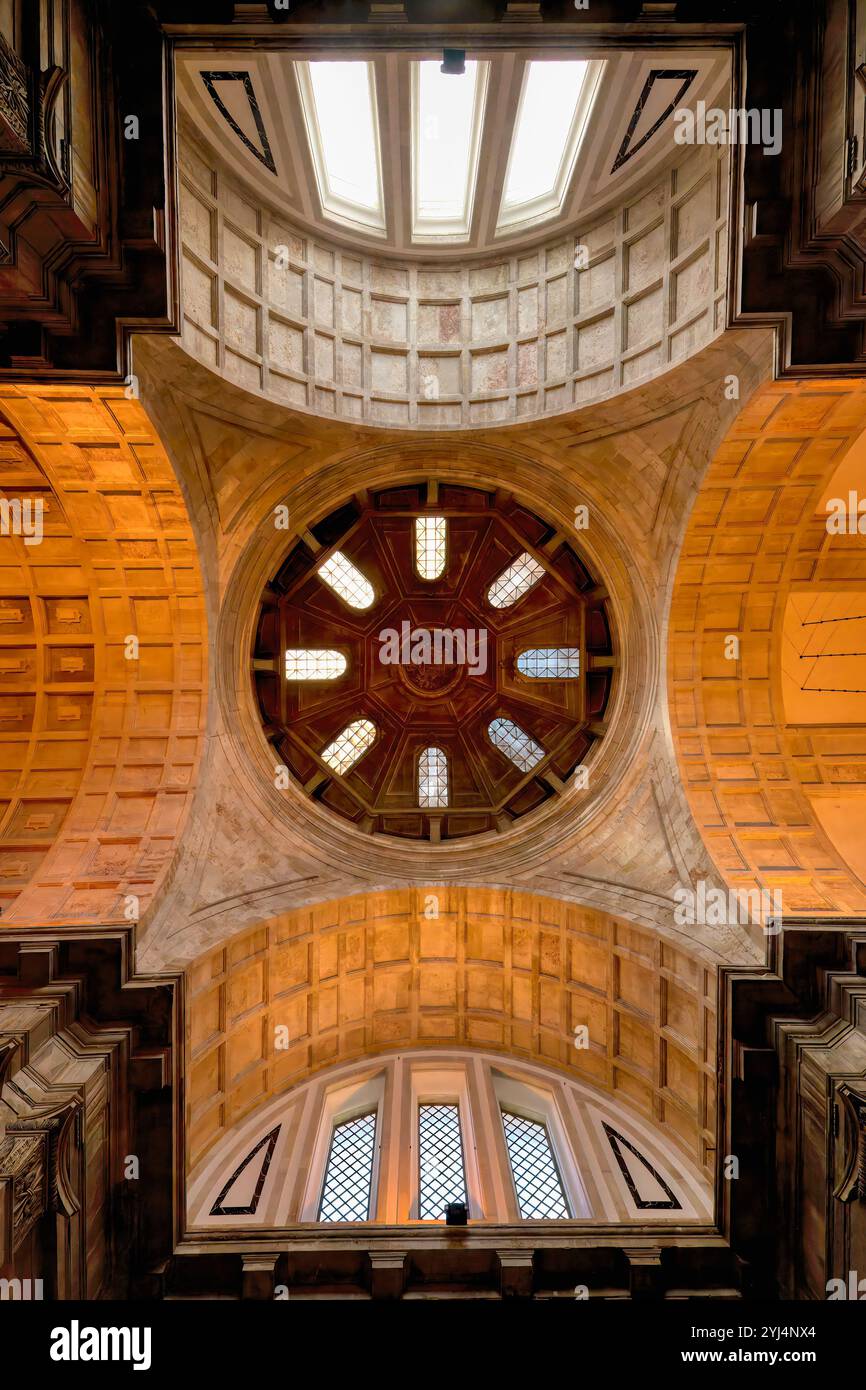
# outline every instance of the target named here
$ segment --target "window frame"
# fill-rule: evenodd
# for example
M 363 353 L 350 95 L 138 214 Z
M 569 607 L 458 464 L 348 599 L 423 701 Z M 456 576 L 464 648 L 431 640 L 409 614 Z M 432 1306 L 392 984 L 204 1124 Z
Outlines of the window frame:
M 587 64 L 585 76 L 576 104 L 569 133 L 564 146 L 553 188 L 516 203 L 506 204 L 505 195 L 510 175 L 517 134 L 522 117 L 530 76 L 530 64 L 548 61 L 563 61 L 560 55 L 547 59 L 529 57 L 525 64 L 511 139 L 494 235 L 498 239 L 548 222 L 563 214 L 573 184 L 581 149 L 595 108 L 607 60 L 586 58 L 575 52 L 567 61 L 581 61 Z
M 317 563 L 314 571 L 317 578 L 334 597 L 350 612 L 356 615 L 370 613 L 375 606 L 379 596 L 375 585 L 348 554 L 337 545 L 326 558 Z M 364 607 L 360 607 L 351 603 L 330 580 L 322 575 L 321 571 L 335 559 L 338 555 L 350 565 L 368 586 L 372 595 L 370 602 Z
M 286 683 L 291 687 L 323 683 L 329 685 L 347 677 L 350 673 L 350 650 L 336 647 L 310 647 L 288 646 L 283 648 L 281 674 Z M 343 658 L 344 668 L 338 675 L 331 676 L 288 677 L 286 664 L 289 651 L 296 652 L 323 653 L 333 653 Z
M 420 809 L 432 813 L 449 811 L 451 804 L 451 785 L 450 764 L 447 752 L 437 744 L 426 744 L 417 751 L 415 758 L 415 781 L 416 803 Z M 431 752 L 441 754 L 445 762 L 445 801 L 434 805 L 421 803 L 421 761 L 425 754 Z
M 583 653 L 580 645 L 573 643 L 563 643 L 555 646 L 522 648 L 516 652 L 514 659 L 514 675 L 516 680 L 530 684 L 545 681 L 579 681 L 583 674 Z M 521 668 L 520 663 L 521 659 L 533 653 L 539 652 L 555 652 L 558 651 L 567 651 L 576 653 L 578 669 L 576 674 L 572 675 L 551 674 L 547 675 L 532 675 Z
M 374 237 L 385 238 L 387 234 L 387 212 L 385 200 L 382 146 L 376 64 L 370 59 L 337 56 L 317 60 L 328 62 L 355 62 L 366 67 L 371 110 L 377 178 L 378 202 L 376 208 L 369 208 L 333 191 L 327 162 L 310 68 L 315 59 L 298 57 L 292 60 L 299 100 L 300 111 L 307 137 L 307 147 L 314 174 L 315 186 L 323 217 L 337 225 Z
M 434 1064 L 412 1066 L 409 1116 L 408 1175 L 409 1204 L 408 1219 L 426 1226 L 444 1225 L 444 1217 L 437 1223 L 435 1218 L 420 1218 L 420 1105 L 425 1104 L 449 1104 L 458 1106 L 467 1205 L 470 1221 L 476 1222 L 485 1219 L 475 1133 L 472 1122 L 472 1109 L 469 1098 L 466 1068 L 438 1066 Z
M 318 755 L 319 759 L 323 766 L 327 768 L 330 775 L 343 778 L 353 771 L 375 745 L 380 735 L 379 727 L 371 720 L 364 716 L 360 716 L 343 727 L 325 746 Z M 360 723 L 365 723 L 370 725 L 373 731 L 373 736 L 367 744 L 349 764 L 343 768 L 335 767 L 325 756 L 328 750 L 344 738 L 353 726 Z
M 495 1068 L 491 1068 L 491 1080 L 498 1113 L 498 1132 L 504 1156 L 505 1169 L 510 1180 L 510 1194 L 518 1221 L 550 1220 L 561 1222 L 591 1218 L 591 1209 L 585 1188 L 572 1154 L 572 1149 L 556 1097 L 541 1087 L 518 1080 Z M 520 1205 L 502 1117 L 502 1110 L 507 1110 L 527 1120 L 544 1125 L 570 1215 L 560 1218 L 525 1218 L 520 1215 Z
M 459 244 L 470 240 L 474 214 L 490 82 L 490 61 L 483 59 L 472 59 L 476 64 L 475 104 L 468 142 L 469 154 L 466 185 L 462 216 L 438 219 L 423 217 L 419 214 L 419 196 L 421 141 L 421 108 L 420 97 L 421 77 L 420 62 L 425 61 L 438 61 L 427 55 L 412 61 L 410 78 L 411 130 L 411 200 L 410 204 L 411 240 L 413 245 Z
M 320 1111 L 309 1172 L 301 1205 L 299 1221 L 320 1226 L 346 1226 L 355 1227 L 365 1222 L 322 1222 L 319 1217 L 334 1131 L 340 1124 L 375 1111 L 376 1120 L 367 1223 L 375 1221 L 378 1215 L 379 1179 L 382 1153 L 385 1077 L 383 1073 L 378 1073 L 372 1077 L 368 1076 L 359 1081 L 338 1083 L 327 1093 Z
M 440 512 L 430 512 L 416 515 L 413 519 L 412 534 L 413 569 L 416 577 L 424 584 L 434 584 L 442 581 L 446 575 L 450 558 L 449 539 L 450 528 L 448 524 L 448 517 Z M 421 573 L 418 563 L 418 522 L 440 520 L 445 522 L 445 535 L 444 556 L 442 568 L 439 574 L 433 577 L 426 576 Z

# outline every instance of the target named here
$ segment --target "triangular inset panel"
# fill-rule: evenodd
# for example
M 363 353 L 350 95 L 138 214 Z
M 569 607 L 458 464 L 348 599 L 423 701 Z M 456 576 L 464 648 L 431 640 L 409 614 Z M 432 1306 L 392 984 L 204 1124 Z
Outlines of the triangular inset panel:
M 652 70 L 648 76 L 634 110 L 619 150 L 611 170 L 612 175 L 638 152 L 652 137 L 677 107 L 697 76 L 697 70 Z
M 209 1214 L 215 1216 L 254 1215 L 257 1209 L 281 1127 L 279 1124 L 258 1142 L 233 1173 L 221 1191 Z M 235 1201 L 245 1198 L 245 1204 L 224 1205 L 227 1196 L 236 1186 Z M 257 1174 L 255 1167 L 246 1173 L 256 1156 L 264 1149 Z
M 261 112 L 249 72 L 242 71 L 202 71 L 201 76 L 209 95 L 222 116 L 236 135 L 261 163 L 272 173 L 277 174 L 276 167 Z
M 640 1209 L 673 1210 L 681 1210 L 681 1204 L 665 1180 L 631 1142 L 602 1120 L 603 1127 L 619 1166 L 636 1206 Z M 641 1176 L 640 1168 L 636 1168 L 623 1150 L 633 1157 L 651 1179 L 657 1190 L 663 1191 L 667 1196 L 663 1199 L 651 1199 L 640 1193 L 638 1183 Z

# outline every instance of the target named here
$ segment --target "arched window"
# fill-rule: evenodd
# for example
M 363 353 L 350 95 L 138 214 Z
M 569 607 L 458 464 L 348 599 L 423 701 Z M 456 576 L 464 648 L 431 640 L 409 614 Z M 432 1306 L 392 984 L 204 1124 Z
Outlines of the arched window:
M 337 1124 L 333 1129 L 318 1216 L 320 1222 L 367 1221 L 370 1217 L 377 1111 L 373 1110 Z
M 579 647 L 554 647 L 552 648 L 533 648 L 522 651 L 517 657 L 517 669 L 522 675 L 534 679 L 573 679 L 579 677 Z
M 440 516 L 422 516 L 415 519 L 415 560 L 417 572 L 422 579 L 430 581 L 438 578 L 444 573 L 446 562 L 447 532 L 447 518 Z
M 370 720 L 363 719 L 351 722 L 321 754 L 322 760 L 337 773 L 342 775 L 354 766 L 372 745 L 376 737 L 376 727 Z
M 546 1125 L 503 1109 L 501 1113 L 509 1160 L 520 1212 L 521 1219 L 566 1219 L 571 1215 L 551 1144 Z
M 320 578 L 351 607 L 358 610 L 365 610 L 373 604 L 375 597 L 373 587 L 357 567 L 341 552 L 341 551 L 337 551 L 317 571 Z
M 346 658 L 341 652 L 331 649 L 300 649 L 286 649 L 285 658 L 286 680 L 293 681 L 334 680 L 343 675 L 347 668 Z
M 543 748 L 515 723 L 507 719 L 497 717 L 487 728 L 492 744 L 523 772 L 529 771 L 545 757 Z
M 420 1104 L 418 1112 L 419 1194 L 419 1218 L 424 1219 L 444 1220 L 446 1206 L 453 1202 L 466 1202 L 466 1184 L 459 1104 Z
M 488 589 L 487 599 L 494 608 L 505 608 L 513 605 L 531 589 L 545 574 L 544 568 L 528 552 L 524 552 L 505 569 Z
M 437 747 L 428 747 L 421 751 L 418 760 L 418 801 L 420 807 L 430 809 L 447 807 L 449 798 L 448 775 L 448 765 L 447 758 L 443 750 Z

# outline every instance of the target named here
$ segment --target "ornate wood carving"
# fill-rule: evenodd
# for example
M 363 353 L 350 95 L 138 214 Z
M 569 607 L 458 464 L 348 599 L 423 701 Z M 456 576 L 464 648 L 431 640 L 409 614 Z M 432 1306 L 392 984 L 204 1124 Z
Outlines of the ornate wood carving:
M 48 1147 L 47 1132 L 12 1132 L 16 1127 L 10 1126 L 6 1138 L 0 1142 L 0 1267 L 8 1262 L 46 1209 L 48 1188 L 46 1156 Z
M 834 1197 L 843 1202 L 859 1201 L 866 1202 L 866 1086 L 862 1091 L 844 1082 L 838 1088 L 836 1095 L 844 1116 L 844 1135 L 842 1139 L 842 1159 L 845 1166 L 842 1178 L 834 1190 Z
M 18 55 L 0 33 L 0 150 L 21 154 L 30 152 L 29 130 L 29 104 L 27 74 L 26 68 Z

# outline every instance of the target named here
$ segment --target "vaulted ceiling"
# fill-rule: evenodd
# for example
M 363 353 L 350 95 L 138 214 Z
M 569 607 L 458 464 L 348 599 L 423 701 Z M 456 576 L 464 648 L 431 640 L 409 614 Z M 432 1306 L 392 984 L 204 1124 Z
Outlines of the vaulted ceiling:
M 0 399 L 0 485 L 4 498 L 44 503 L 42 538 L 14 534 L 4 525 L 0 540 L 0 900 L 4 924 L 134 920 L 145 912 L 170 864 L 195 789 L 206 710 L 206 643 L 201 575 L 185 507 L 164 450 L 138 400 L 129 399 L 122 388 L 5 386 Z
M 531 50 L 471 49 L 464 74 L 441 75 L 442 51 L 354 48 L 350 56 L 309 47 L 300 61 L 277 44 L 266 50 L 178 51 L 178 99 L 183 115 L 267 203 L 303 227 L 382 252 L 428 259 L 514 249 L 627 200 L 640 184 L 683 151 L 675 141 L 674 109 L 694 109 L 697 101 L 727 105 L 731 53 L 724 48 L 612 48 Z

